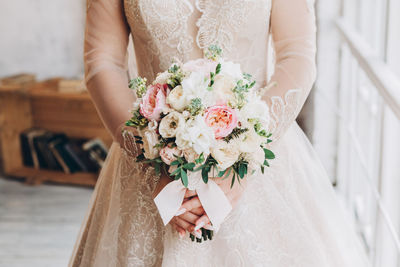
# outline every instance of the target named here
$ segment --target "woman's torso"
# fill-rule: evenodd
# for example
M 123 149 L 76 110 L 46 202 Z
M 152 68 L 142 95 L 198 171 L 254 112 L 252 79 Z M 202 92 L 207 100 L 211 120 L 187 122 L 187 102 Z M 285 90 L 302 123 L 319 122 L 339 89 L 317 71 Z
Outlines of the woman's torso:
M 264 85 L 267 79 L 267 66 L 270 12 L 272 0 L 139 0 L 124 0 L 125 13 L 132 33 L 137 61 L 138 74 L 152 80 L 157 73 L 166 70 L 173 61 L 179 60 L 183 62 L 192 59 L 202 57 L 204 49 L 211 45 L 216 44 L 223 48 L 224 58 L 235 61 L 241 64 L 244 71 L 253 75 L 260 86 Z

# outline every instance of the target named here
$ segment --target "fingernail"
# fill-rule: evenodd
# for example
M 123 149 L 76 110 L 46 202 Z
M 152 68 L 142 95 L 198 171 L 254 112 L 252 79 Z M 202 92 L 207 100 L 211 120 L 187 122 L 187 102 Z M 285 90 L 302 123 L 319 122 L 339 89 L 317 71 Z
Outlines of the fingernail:
M 214 231 L 215 230 L 213 226 L 208 224 L 203 227 L 203 228 L 207 230 Z
M 184 238 L 185 234 L 185 232 L 179 232 L 179 235 L 181 239 Z
M 204 222 L 199 222 L 201 223 L 197 224 L 194 230 L 196 231 L 203 227 L 205 224 Z
M 186 211 L 186 209 L 184 208 L 182 208 L 179 210 L 178 211 L 175 215 L 175 216 L 179 216 L 185 213 Z
M 193 233 L 196 237 L 197 238 L 201 239 L 202 237 L 201 233 L 198 229 L 197 231 L 194 231 Z

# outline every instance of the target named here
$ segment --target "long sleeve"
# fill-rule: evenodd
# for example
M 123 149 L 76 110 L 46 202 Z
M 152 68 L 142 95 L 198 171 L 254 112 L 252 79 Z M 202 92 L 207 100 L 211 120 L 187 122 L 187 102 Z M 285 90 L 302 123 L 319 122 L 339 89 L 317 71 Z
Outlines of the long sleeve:
M 285 132 L 294 121 L 298 115 L 310 91 L 315 80 L 316 72 L 315 60 L 316 48 L 316 30 L 314 9 L 309 0 L 273 0 L 272 6 L 271 23 L 271 29 L 276 58 L 275 71 L 271 79 L 271 83 L 275 82 L 276 86 L 267 91 L 263 97 L 270 106 L 272 125 L 270 129 L 274 141 L 278 140 Z
M 85 73 L 86 84 L 95 105 L 106 127 L 109 131 L 116 139 L 117 130 L 130 116 L 129 111 L 135 98 L 128 88 L 127 61 L 127 49 L 129 38 L 129 29 L 124 14 L 122 0 L 88 0 L 84 51 Z

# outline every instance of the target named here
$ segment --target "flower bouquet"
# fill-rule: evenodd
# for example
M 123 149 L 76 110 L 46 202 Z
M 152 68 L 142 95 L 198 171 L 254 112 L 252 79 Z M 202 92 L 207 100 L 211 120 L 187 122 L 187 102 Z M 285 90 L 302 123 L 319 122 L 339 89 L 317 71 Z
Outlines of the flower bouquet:
M 269 165 L 268 160 L 275 158 L 274 153 L 267 148 L 271 136 L 267 131 L 269 124 L 269 109 L 267 104 L 261 100 L 261 90 L 255 90 L 255 82 L 250 75 L 242 72 L 240 65 L 230 61 L 225 61 L 221 56 L 222 50 L 217 46 L 211 46 L 206 50 L 204 58 L 181 63 L 175 63 L 166 71 L 157 75 L 155 80 L 148 86 L 146 78 L 137 77 L 130 82 L 129 87 L 135 91 L 137 98 L 132 111 L 132 117 L 125 125 L 139 129 L 140 135 L 136 137 L 138 143 L 142 144 L 143 152 L 136 160 L 151 164 L 157 173 L 165 171 L 175 180 L 165 187 L 155 199 L 156 204 L 164 223 L 167 224 L 177 212 L 183 200 L 186 189 L 195 190 L 214 228 L 218 228 L 232 208 L 222 191 L 210 177 L 217 179 L 231 179 L 231 186 L 253 173 L 259 168 L 264 173 L 264 168 Z M 212 232 L 202 228 L 203 240 L 212 239 Z M 191 234 L 192 241 L 196 238 Z M 198 242 L 203 241 L 197 237 Z

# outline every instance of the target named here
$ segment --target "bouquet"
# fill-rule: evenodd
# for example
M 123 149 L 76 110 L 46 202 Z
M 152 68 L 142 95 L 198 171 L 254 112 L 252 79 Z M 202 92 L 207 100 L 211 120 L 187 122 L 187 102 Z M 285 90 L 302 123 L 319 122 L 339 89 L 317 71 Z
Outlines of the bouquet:
M 186 189 L 195 190 L 214 228 L 218 228 L 232 208 L 222 191 L 210 177 L 217 179 L 231 179 L 231 187 L 238 182 L 259 169 L 264 173 L 264 168 L 269 166 L 268 160 L 275 158 L 274 153 L 268 149 L 268 144 L 272 141 L 267 129 L 269 128 L 269 107 L 261 98 L 262 91 L 255 89 L 255 82 L 250 74 L 243 73 L 240 65 L 230 61 L 226 61 L 221 57 L 222 51 L 219 47 L 214 45 L 207 49 L 203 58 L 182 63 L 173 63 L 167 71 L 158 74 L 155 80 L 148 86 L 146 78 L 139 77 L 130 81 L 129 87 L 136 93 L 137 98 L 132 111 L 132 117 L 125 125 L 139 129 L 140 136 L 136 137 L 137 142 L 142 145 L 143 153 L 137 157 L 137 161 L 141 161 L 152 165 L 157 173 L 165 170 L 175 181 L 168 184 L 155 199 L 156 204 L 164 223 L 168 223 L 176 213 L 182 203 Z M 212 232 L 202 229 L 203 240 L 212 239 Z M 198 242 L 203 241 L 197 237 Z M 191 235 L 193 241 L 195 236 Z

